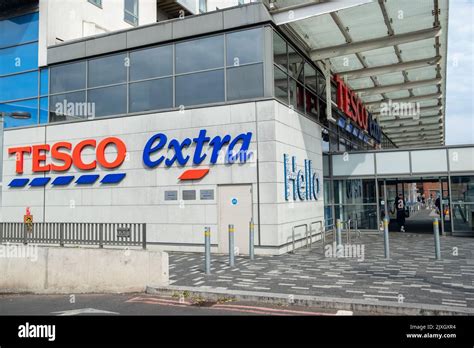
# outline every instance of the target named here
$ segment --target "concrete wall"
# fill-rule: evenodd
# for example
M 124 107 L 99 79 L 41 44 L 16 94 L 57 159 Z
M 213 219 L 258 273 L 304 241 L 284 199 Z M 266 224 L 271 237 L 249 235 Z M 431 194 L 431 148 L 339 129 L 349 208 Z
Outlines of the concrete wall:
M 49 293 L 67 293 L 140 292 L 145 290 L 146 286 L 152 284 L 169 285 L 169 275 L 168 254 L 163 252 L 139 250 L 76 248 L 37 247 L 37 258 L 1 257 L 0 262 L 0 293 L 20 292 Z M 8 248 L 16 247 L 9 244 Z
M 293 226 L 323 218 L 323 200 L 302 202 L 287 202 L 284 196 L 283 153 L 298 157 L 298 166 L 303 165 L 304 159 L 311 159 L 316 169 L 322 171 L 321 130 L 317 124 L 273 100 L 202 108 L 187 109 L 183 112 L 175 111 L 120 118 L 104 119 L 75 123 L 51 125 L 25 129 L 9 130 L 5 133 L 4 168 L 4 185 L 2 195 L 3 221 L 22 221 L 26 206 L 30 208 L 36 222 L 132 222 L 147 223 L 148 242 L 166 244 L 165 249 L 202 250 L 204 226 L 210 226 L 213 232 L 218 230 L 218 215 L 217 186 L 221 184 L 252 184 L 253 217 L 256 224 L 260 223 L 260 230 L 256 237 L 262 247 L 258 252 L 280 253 L 279 246 L 288 242 Z M 7 186 L 12 179 L 19 176 L 15 174 L 15 157 L 7 154 L 7 149 L 16 146 L 70 141 L 73 145 L 84 139 L 102 139 L 108 136 L 117 136 L 127 144 L 128 155 L 126 160 L 116 172 L 126 173 L 125 179 L 117 185 L 108 186 L 97 183 L 89 187 L 81 187 L 74 184 L 64 187 L 52 187 L 50 183 L 44 188 L 27 187 L 16 189 Z M 211 150 L 206 147 L 207 157 L 201 165 L 210 169 L 209 175 L 198 181 L 182 182 L 177 178 L 186 169 L 192 168 L 192 160 L 184 167 L 174 165 L 168 169 L 162 165 L 152 169 L 146 167 L 141 157 L 148 138 L 162 131 L 167 137 L 180 139 L 196 137 L 201 129 L 206 129 L 209 137 L 229 135 L 233 138 L 242 133 L 252 132 L 251 151 L 257 154 L 245 163 L 226 164 L 224 158 L 220 157 L 217 164 L 209 166 Z M 164 196 L 166 190 L 177 190 L 180 198 L 184 189 L 197 189 L 197 199 L 193 201 L 165 201 Z M 202 188 L 215 190 L 214 200 L 201 200 L 198 193 Z M 44 175 L 31 173 L 31 157 L 26 155 L 24 177 L 31 178 Z M 85 150 L 83 156 L 85 163 L 94 157 L 93 151 Z M 80 172 L 73 166 L 67 174 L 79 176 Z M 103 175 L 109 171 L 99 167 L 94 173 Z M 186 153 L 192 156 L 196 144 L 192 144 Z M 213 233 L 211 243 L 217 244 L 218 233 Z M 52 180 L 60 173 L 50 173 Z M 110 153 L 113 159 L 113 147 Z
M 42 66 L 46 65 L 46 51 L 47 47 L 63 42 L 122 29 L 133 28 L 134 26 L 124 21 L 124 0 L 102 0 L 102 8 L 97 7 L 86 0 L 40 0 L 39 5 L 40 12 L 39 65 Z M 157 11 L 156 0 L 139 0 L 139 26 L 156 22 L 157 18 Z
M 263 104 L 258 115 L 259 151 L 261 236 L 263 245 L 284 245 L 291 241 L 293 226 L 324 220 L 324 202 L 322 193 L 319 201 L 301 201 L 285 200 L 284 171 L 284 154 L 297 157 L 297 169 L 304 169 L 304 159 L 312 160 L 314 168 L 319 171 L 322 179 L 322 150 L 321 129 L 319 125 L 278 102 L 272 102 L 268 104 Z M 295 229 L 296 238 L 302 238 L 304 234 L 304 228 Z M 291 244 L 279 250 L 279 252 L 287 252 L 291 246 Z

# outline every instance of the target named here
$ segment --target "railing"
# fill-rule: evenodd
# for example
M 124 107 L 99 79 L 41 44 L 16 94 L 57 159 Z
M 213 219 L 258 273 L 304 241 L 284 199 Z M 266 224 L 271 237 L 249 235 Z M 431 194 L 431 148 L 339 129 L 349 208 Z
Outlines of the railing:
M 141 246 L 146 250 L 146 224 L 142 223 L 78 223 L 56 222 L 43 222 L 28 224 L 17 222 L 0 222 L 0 244 L 7 242 L 29 244 L 27 243 L 44 244 L 57 244 L 61 246 L 70 245 L 97 245 L 101 248 L 104 246 Z
M 306 236 L 308 231 L 308 227 L 307 224 L 302 224 L 294 226 L 293 225 L 292 232 L 292 249 L 291 253 L 295 253 L 295 229 L 301 227 L 305 227 L 305 236 Z

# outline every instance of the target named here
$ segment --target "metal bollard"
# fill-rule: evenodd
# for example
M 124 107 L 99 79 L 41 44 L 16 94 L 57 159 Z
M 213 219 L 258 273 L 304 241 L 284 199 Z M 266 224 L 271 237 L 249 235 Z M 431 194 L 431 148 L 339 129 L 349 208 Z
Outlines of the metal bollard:
M 249 256 L 251 260 L 254 260 L 254 225 L 253 220 L 252 218 L 249 224 Z
M 337 246 L 342 245 L 342 238 L 341 227 L 341 223 L 340 219 L 337 219 L 336 222 L 336 242 Z
M 434 236 L 435 246 L 435 250 L 436 260 L 441 260 L 440 242 L 439 235 L 439 225 L 438 218 L 434 218 L 433 225 Z
M 389 233 L 388 231 L 389 221 L 387 217 L 385 217 L 383 221 L 384 223 L 384 244 L 385 258 L 388 259 L 390 258 L 389 239 Z
M 229 234 L 229 266 L 234 266 L 235 262 L 234 253 L 234 226 L 233 224 L 229 224 L 228 230 Z
M 211 236 L 210 227 L 205 227 L 204 235 L 205 237 L 205 272 L 207 275 L 211 274 L 210 267 L 211 269 L 211 242 L 210 238 Z

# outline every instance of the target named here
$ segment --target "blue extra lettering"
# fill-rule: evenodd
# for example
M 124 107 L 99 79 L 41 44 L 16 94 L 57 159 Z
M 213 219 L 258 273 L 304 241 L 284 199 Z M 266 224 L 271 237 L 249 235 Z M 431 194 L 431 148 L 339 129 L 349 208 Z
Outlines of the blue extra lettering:
M 152 154 L 162 149 L 165 145 L 167 141 L 167 136 L 159 132 L 149 139 L 146 144 L 143 153 L 143 161 L 147 167 L 153 168 L 157 166 L 164 160 L 164 156 L 160 156 L 158 159 L 153 161 L 151 158 Z M 153 146 L 154 142 L 159 139 L 158 145 Z

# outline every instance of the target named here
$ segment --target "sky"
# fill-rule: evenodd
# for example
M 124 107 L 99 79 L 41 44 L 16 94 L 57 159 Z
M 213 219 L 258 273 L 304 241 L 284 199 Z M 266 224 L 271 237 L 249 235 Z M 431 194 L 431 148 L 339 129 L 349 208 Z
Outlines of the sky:
M 448 47 L 446 100 L 446 145 L 465 144 L 474 144 L 474 0 L 449 0 Z

